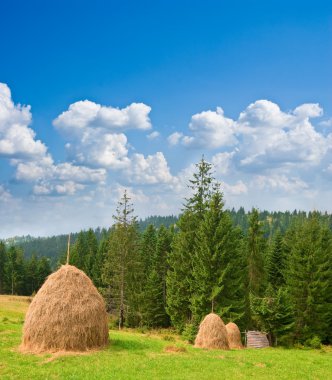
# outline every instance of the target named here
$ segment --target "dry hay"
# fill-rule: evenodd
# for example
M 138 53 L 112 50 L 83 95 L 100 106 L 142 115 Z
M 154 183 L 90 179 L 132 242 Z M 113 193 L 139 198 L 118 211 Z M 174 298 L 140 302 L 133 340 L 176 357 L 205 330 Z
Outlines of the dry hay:
M 241 335 L 240 331 L 238 327 L 235 323 L 231 322 L 226 325 L 226 327 L 228 338 L 229 348 L 232 349 L 242 349 L 243 347 L 241 340 Z
M 83 351 L 95 349 L 105 346 L 108 342 L 108 319 L 103 299 L 87 275 L 75 267 L 67 264 L 62 266 L 58 271 L 50 275 L 36 295 L 28 308 L 23 329 L 23 338 L 20 351 L 37 353 L 46 352 L 73 351 Z
M 170 345 L 171 346 L 166 346 L 164 349 L 165 352 L 170 353 L 182 353 L 187 352 L 187 349 L 186 348 L 182 346 L 178 346 Z
M 227 336 L 227 331 L 225 326 L 221 318 L 217 314 L 211 313 L 204 318 L 199 327 L 199 330 L 195 340 L 195 347 L 205 348 L 212 349 L 229 349 L 229 346 Z

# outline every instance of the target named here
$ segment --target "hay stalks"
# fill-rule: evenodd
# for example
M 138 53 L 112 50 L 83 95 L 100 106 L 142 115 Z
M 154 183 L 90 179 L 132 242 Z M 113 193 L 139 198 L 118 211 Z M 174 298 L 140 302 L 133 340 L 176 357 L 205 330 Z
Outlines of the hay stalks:
M 100 348 L 108 344 L 108 318 L 103 299 L 87 275 L 76 267 L 69 265 L 63 265 L 58 271 L 50 275 L 38 292 L 31 303 L 27 312 L 23 329 L 23 340 L 20 348 L 24 352 L 30 352 L 34 353 L 68 351 L 86 351 Z
M 238 327 L 235 323 L 231 322 L 226 325 L 228 340 L 228 341 L 230 349 L 242 349 L 243 347 L 241 339 L 241 335 L 240 331 Z
M 199 327 L 199 331 L 195 340 L 195 347 L 205 348 L 212 349 L 222 349 L 226 350 L 230 348 L 229 347 L 226 328 L 221 318 L 217 314 L 211 313 L 204 318 Z

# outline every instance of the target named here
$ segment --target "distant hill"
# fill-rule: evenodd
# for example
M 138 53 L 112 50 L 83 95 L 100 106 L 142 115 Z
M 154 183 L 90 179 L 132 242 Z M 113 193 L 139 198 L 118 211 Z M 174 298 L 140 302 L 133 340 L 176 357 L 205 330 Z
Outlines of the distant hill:
M 34 253 L 39 257 L 44 256 L 49 258 L 52 266 L 56 265 L 59 258 L 66 251 L 67 247 L 68 235 L 63 234 L 49 237 L 33 237 L 29 235 L 25 236 L 18 236 L 6 239 L 4 241 L 7 246 L 13 246 L 13 245 L 21 247 L 24 253 L 25 258 L 30 258 Z M 144 231 L 148 224 L 152 224 L 158 229 L 162 224 L 168 227 L 172 224 L 176 223 L 179 217 L 173 216 L 151 216 L 145 219 L 138 220 L 140 232 Z M 109 231 L 105 229 L 98 228 L 94 230 L 98 242 L 104 234 Z M 71 243 L 75 243 L 76 240 L 79 233 L 71 233 Z
M 3 240 L 7 246 L 13 245 L 21 247 L 24 252 L 24 257 L 29 258 L 33 253 L 39 257 L 44 256 L 48 257 L 52 266 L 56 265 L 61 255 L 66 251 L 68 235 L 60 235 L 48 237 L 33 237 L 27 236 L 15 237 Z M 299 219 L 307 217 L 307 212 L 296 211 L 276 212 L 260 211 L 260 220 L 264 225 L 265 237 L 273 236 L 278 229 L 283 233 L 294 222 Z M 140 231 L 143 232 L 148 225 L 152 224 L 158 229 L 162 224 L 168 227 L 173 224 L 177 224 L 178 216 L 170 215 L 172 216 L 152 216 L 138 221 Z M 228 211 L 232 219 L 235 226 L 239 226 L 242 230 L 244 234 L 247 232 L 249 223 L 249 214 L 242 207 L 237 210 L 233 209 Z M 320 217 L 332 230 L 332 215 L 327 213 L 321 213 Z M 97 228 L 94 231 L 98 241 L 109 231 L 105 229 Z M 71 244 L 76 241 L 79 232 L 71 234 Z

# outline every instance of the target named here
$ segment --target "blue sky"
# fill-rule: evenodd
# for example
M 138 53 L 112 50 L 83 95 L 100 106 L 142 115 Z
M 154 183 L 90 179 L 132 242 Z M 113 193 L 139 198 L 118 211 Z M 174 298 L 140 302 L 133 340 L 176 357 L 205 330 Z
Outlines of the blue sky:
M 131 192 L 138 216 L 178 213 L 195 163 L 203 155 L 215 165 L 216 177 L 222 182 L 227 206 L 268 209 L 318 209 L 331 212 L 332 145 L 332 4 L 328 1 L 230 1 L 57 1 L 33 1 L 1 1 L 0 6 L 1 22 L 0 103 L 0 237 L 25 234 L 44 235 L 74 231 L 91 226 L 109 226 L 115 204 L 125 187 Z

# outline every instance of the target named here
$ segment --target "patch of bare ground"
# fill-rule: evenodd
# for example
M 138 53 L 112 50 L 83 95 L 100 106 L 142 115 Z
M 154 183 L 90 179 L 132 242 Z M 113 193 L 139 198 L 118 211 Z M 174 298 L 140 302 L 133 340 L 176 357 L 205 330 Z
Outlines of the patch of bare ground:
M 187 352 L 187 349 L 185 347 L 181 346 L 179 346 L 169 345 L 164 348 L 164 352 L 171 353 L 183 353 Z

